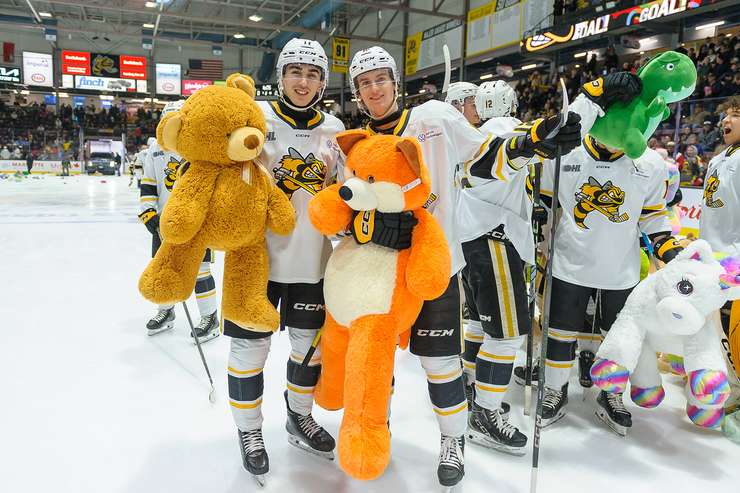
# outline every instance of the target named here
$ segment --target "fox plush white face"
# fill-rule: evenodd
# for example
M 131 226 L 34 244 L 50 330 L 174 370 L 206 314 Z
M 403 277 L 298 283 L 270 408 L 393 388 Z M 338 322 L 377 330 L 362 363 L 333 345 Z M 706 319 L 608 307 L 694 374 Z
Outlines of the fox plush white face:
M 338 143 L 347 156 L 345 172 L 346 180 L 339 190 L 340 197 L 353 209 L 359 211 L 399 212 L 419 208 L 425 203 L 431 190 L 428 173 L 422 161 L 420 144 L 415 139 L 398 137 L 391 135 L 370 135 L 361 129 L 340 133 L 337 137 Z
M 656 308 L 658 316 L 662 322 L 660 330 L 666 330 L 677 335 L 690 335 L 696 333 L 704 326 L 706 318 L 713 312 L 717 310 L 728 300 L 737 296 L 737 289 L 732 289 L 732 283 L 737 281 L 738 272 L 733 273 L 715 259 L 709 244 L 702 239 L 693 242 L 671 262 L 653 275 L 657 276 L 655 288 L 659 301 Z

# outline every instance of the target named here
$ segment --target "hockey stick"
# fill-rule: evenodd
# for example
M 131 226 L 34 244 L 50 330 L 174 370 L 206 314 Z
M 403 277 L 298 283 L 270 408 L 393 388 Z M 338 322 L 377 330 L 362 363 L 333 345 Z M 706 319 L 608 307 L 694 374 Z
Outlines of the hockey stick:
M 525 401 L 523 410 L 526 417 L 530 415 L 532 391 L 533 351 L 533 343 L 535 319 L 536 291 L 537 263 L 537 256 L 538 252 L 537 243 L 539 236 L 539 222 L 535 221 L 533 234 L 535 239 L 534 258 L 534 263 L 530 275 L 530 293 L 531 297 L 529 311 L 531 323 L 530 332 L 527 337 L 524 397 Z M 540 206 L 540 192 L 541 170 L 542 164 L 539 158 L 534 164 L 533 197 L 533 211 L 537 211 Z
M 195 340 L 198 351 L 208 377 L 210 384 L 209 401 L 214 404 L 215 400 L 215 389 L 213 381 L 198 337 L 195 330 L 187 305 L 187 304 L 184 300 L 182 304 L 191 329 L 191 335 Z
M 301 368 L 304 369 L 307 367 L 316 350 L 320 340 L 323 328 L 318 330 L 301 364 Z
M 557 223 L 556 219 L 558 204 L 558 198 L 562 152 L 562 148 L 558 145 L 556 152 L 553 193 L 550 218 L 548 222 L 549 228 L 548 254 L 549 258 L 547 263 L 544 293 L 544 302 L 542 318 L 542 336 L 540 356 L 541 366 L 546 363 L 552 284 L 552 272 L 553 266 L 556 229 Z M 538 471 L 542 414 L 542 410 L 545 388 L 545 370 L 543 366 L 538 373 L 538 393 L 535 423 L 533 439 L 532 468 L 531 472 L 530 493 L 535 493 L 537 488 L 537 475 Z M 567 120 L 569 105 L 567 91 L 562 77 L 560 81 L 562 96 L 561 120 L 556 130 L 551 133 L 548 138 L 554 137 Z
M 443 46 L 443 54 L 444 58 L 445 70 L 443 85 L 442 90 L 442 99 L 444 100 L 449 89 L 451 78 L 451 58 L 448 46 L 445 43 Z

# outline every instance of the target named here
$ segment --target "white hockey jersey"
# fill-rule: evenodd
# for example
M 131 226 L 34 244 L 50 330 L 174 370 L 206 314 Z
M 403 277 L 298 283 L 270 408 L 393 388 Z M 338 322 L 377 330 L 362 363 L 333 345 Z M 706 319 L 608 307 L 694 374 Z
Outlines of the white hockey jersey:
M 267 240 L 270 262 L 269 280 L 284 283 L 317 283 L 323 278 L 327 260 L 332 251 L 331 242 L 314 228 L 308 216 L 308 204 L 311 198 L 333 181 L 343 168 L 343 156 L 335 138 L 336 133 L 345 130 L 342 122 L 333 116 L 314 109 L 315 115 L 306 125 L 301 125 L 282 111 L 276 102 L 258 101 L 266 119 L 267 134 L 262 152 L 257 160 L 273 177 L 277 186 L 287 194 L 297 214 L 296 227 L 289 236 L 280 236 L 268 231 Z
M 577 285 L 612 290 L 631 288 L 639 282 L 640 264 L 639 238 L 641 233 L 651 234 L 671 231 L 665 203 L 667 173 L 665 165 L 659 154 L 649 149 L 638 159 L 632 160 L 620 152 L 612 154 L 596 147 L 592 136 L 586 136 L 582 144 L 567 155 L 562 157 L 559 190 L 559 199 L 562 212 L 556 231 L 553 270 L 554 277 Z M 543 166 L 541 192 L 546 204 L 551 203 L 554 175 L 554 162 L 546 160 Z
M 497 160 L 493 170 L 499 178 L 505 178 L 516 172 L 507 162 L 504 146 L 492 146 L 492 138 L 486 136 L 468 122 L 460 112 L 450 105 L 437 100 L 431 100 L 417 107 L 403 110 L 399 121 L 395 127 L 385 132 L 400 136 L 417 138 L 421 145 L 423 158 L 432 178 L 432 192 L 426 206 L 442 227 L 449 246 L 452 259 L 452 267 L 451 276 L 460 271 L 465 264 L 461 246 L 461 230 L 458 212 L 460 188 L 455 182 L 456 172 L 464 163 L 480 159 L 492 152 L 496 152 Z M 372 128 L 367 127 L 371 133 L 376 133 Z
M 704 189 L 701 207 L 699 236 L 709 242 L 713 250 L 723 252 L 732 255 L 740 255 L 740 144 L 734 144 L 726 149 L 711 160 L 708 166 L 704 182 Z
M 163 150 L 155 140 L 147 150 L 143 160 L 144 167 L 141 181 L 140 202 L 140 212 L 153 208 L 161 214 L 178 178 L 184 170 L 187 161 L 175 153 Z
M 523 260 L 530 264 L 534 264 L 534 241 L 531 223 L 533 203 L 526 190 L 527 173 L 524 169 L 521 173 L 512 174 L 508 180 L 490 180 L 467 176 L 459 181 L 470 184 L 461 191 L 460 217 L 461 237 L 462 242 L 470 241 L 481 236 L 503 224 L 505 233 Z M 520 132 L 514 130 L 523 122 L 513 117 L 496 117 L 488 120 L 479 128 L 484 134 L 502 138 L 508 138 Z M 581 115 L 582 131 L 583 136 L 590 129 L 597 117 L 603 115 L 601 108 L 581 94 L 573 103 L 569 109 Z

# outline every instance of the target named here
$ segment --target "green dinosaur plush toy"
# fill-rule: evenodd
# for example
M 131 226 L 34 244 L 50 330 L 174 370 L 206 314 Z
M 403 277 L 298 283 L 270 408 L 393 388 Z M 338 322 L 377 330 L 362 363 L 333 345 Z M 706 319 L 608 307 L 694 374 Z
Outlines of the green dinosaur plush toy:
M 614 148 L 623 150 L 626 155 L 633 159 L 639 158 L 646 149 L 648 140 L 661 122 L 670 117 L 670 110 L 667 105 L 682 100 L 693 93 L 696 83 L 697 74 L 695 66 L 688 56 L 673 51 L 667 51 L 652 59 L 638 70 L 637 75 L 642 81 L 642 90 L 639 96 L 633 99 L 630 103 L 616 102 L 607 110 L 605 116 L 598 118 L 589 133 L 600 142 Z

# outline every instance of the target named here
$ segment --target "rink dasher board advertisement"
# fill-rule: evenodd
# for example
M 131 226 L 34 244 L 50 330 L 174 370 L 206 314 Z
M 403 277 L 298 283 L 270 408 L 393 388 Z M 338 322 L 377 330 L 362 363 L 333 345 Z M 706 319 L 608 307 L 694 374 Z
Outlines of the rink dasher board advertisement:
M 62 161 L 56 160 L 39 160 L 33 162 L 31 174 L 62 174 Z M 27 172 L 27 166 L 25 160 L 0 160 L 0 173 L 6 173 Z M 70 161 L 70 174 L 82 174 L 82 161 Z
M 682 199 L 678 206 L 682 213 L 682 217 L 680 218 L 681 226 L 680 234 L 684 236 L 691 233 L 697 238 L 699 235 L 699 220 L 701 213 L 701 208 L 703 196 L 703 188 L 697 188 L 681 187 Z

